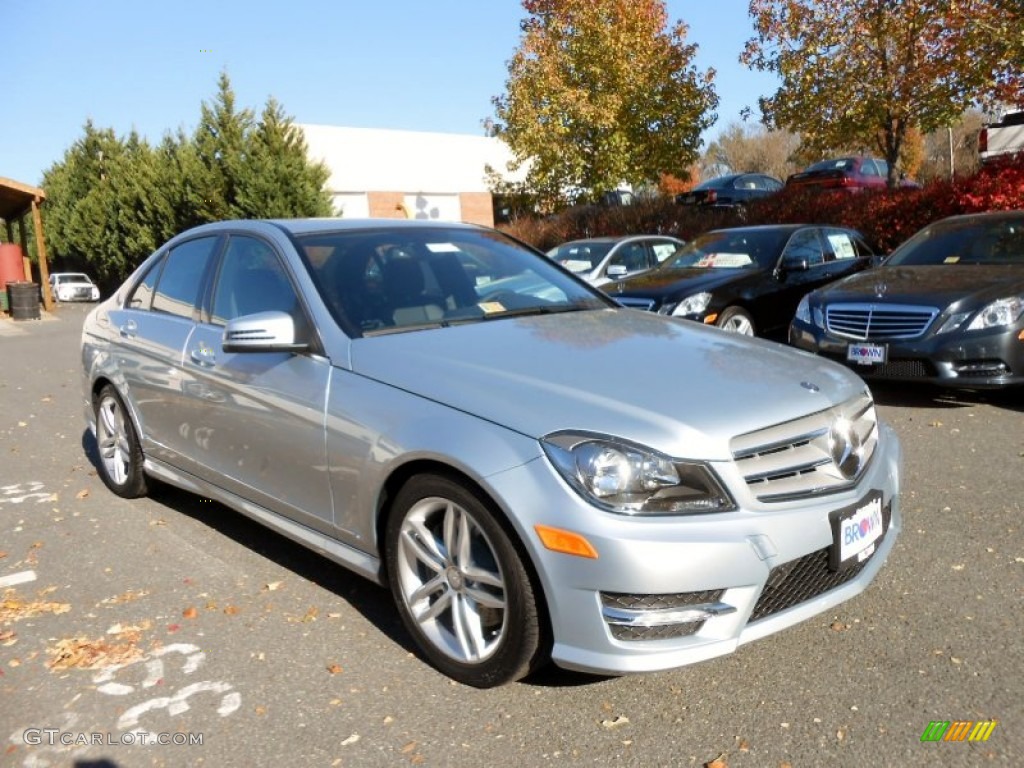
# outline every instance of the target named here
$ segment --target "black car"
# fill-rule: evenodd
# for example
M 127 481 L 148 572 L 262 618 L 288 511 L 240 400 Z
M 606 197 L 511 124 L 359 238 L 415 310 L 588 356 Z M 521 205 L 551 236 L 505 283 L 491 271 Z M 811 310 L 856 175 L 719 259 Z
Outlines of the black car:
M 785 186 L 781 180 L 764 174 L 754 173 L 745 173 L 722 176 L 703 182 L 687 193 L 677 195 L 675 199 L 678 204 L 719 207 L 732 207 L 745 204 L 751 200 L 768 196 L 781 190 Z
M 1024 210 L 952 217 L 930 224 L 895 250 L 880 267 L 851 277 L 808 295 L 799 307 L 788 337 L 795 346 L 847 363 L 865 378 L 924 381 L 968 388 L 988 388 L 1024 384 Z
M 603 287 L 619 304 L 690 319 L 748 335 L 784 335 L 799 302 L 806 293 L 831 281 L 869 267 L 874 254 L 860 233 L 850 229 L 819 225 L 767 225 L 715 230 L 699 236 L 658 267 L 641 275 Z

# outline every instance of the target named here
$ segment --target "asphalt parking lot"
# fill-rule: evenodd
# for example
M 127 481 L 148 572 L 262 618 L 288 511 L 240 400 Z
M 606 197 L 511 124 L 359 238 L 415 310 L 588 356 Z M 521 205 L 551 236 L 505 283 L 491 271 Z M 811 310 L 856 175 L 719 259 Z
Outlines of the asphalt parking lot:
M 668 672 L 623 678 L 598 678 L 551 669 L 520 683 L 485 692 L 452 683 L 417 657 L 386 592 L 213 502 L 163 487 L 148 499 L 129 502 L 111 495 L 96 475 L 80 405 L 77 352 L 81 322 L 91 305 L 62 306 L 42 320 L 0 323 L 0 766 L 283 765 L 338 766 L 549 764 L 664 766 L 902 766 L 1024 765 L 1024 533 L 1024 394 L 971 395 L 893 386 L 874 388 L 881 413 L 900 434 L 905 452 L 904 531 L 886 567 L 868 591 L 839 608 L 723 658 Z M 997 721 L 987 741 L 922 743 L 922 734 L 932 721 Z

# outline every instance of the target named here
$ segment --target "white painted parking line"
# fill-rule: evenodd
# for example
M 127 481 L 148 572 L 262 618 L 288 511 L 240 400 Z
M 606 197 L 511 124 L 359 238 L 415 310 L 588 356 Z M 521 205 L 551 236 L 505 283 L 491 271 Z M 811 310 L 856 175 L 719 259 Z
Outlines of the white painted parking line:
M 34 570 L 28 570 L 0 577 L 0 589 L 8 588 L 20 584 L 31 582 L 37 580 L 37 575 Z

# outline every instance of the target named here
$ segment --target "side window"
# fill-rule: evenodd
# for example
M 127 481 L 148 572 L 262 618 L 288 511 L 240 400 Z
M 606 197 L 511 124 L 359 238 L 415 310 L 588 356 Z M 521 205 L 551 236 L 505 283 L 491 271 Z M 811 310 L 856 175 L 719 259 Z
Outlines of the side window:
M 158 258 L 144 276 L 141 282 L 136 285 L 126 303 L 127 308 L 149 310 L 151 306 L 155 286 L 163 265 L 165 261 L 165 257 Z
M 188 241 L 177 246 L 167 255 L 152 301 L 152 310 L 191 318 L 199 296 L 199 291 L 203 276 L 217 241 L 217 237 L 206 237 Z
M 804 229 L 798 231 L 792 236 L 783 253 L 783 262 L 793 262 L 805 260 L 810 268 L 824 264 L 824 255 L 822 245 L 816 229 Z
M 295 292 L 275 252 L 270 245 L 256 238 L 245 236 L 231 236 L 222 259 L 214 295 L 212 311 L 212 323 L 222 325 L 237 317 L 267 311 L 282 311 L 294 315 L 298 303 Z
M 874 160 L 866 157 L 861 164 L 861 173 L 866 176 L 880 176 L 879 172 Z

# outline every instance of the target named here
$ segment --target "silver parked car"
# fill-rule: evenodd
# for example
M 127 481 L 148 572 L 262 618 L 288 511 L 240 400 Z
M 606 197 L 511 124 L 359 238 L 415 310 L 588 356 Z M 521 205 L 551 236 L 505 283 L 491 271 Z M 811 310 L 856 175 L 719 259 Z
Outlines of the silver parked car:
M 529 249 L 488 228 L 435 222 L 292 220 L 221 222 L 186 231 L 155 252 L 84 324 L 82 344 L 84 406 L 99 447 L 101 477 L 113 492 L 128 499 L 145 493 L 153 478 L 212 497 L 391 590 L 402 619 L 426 658 L 457 681 L 485 688 L 518 679 L 548 659 L 571 669 L 616 674 L 671 668 L 717 656 L 833 607 L 866 589 L 892 548 L 900 526 L 900 447 L 859 378 L 844 367 L 774 344 L 620 306 Z
M 595 286 L 603 286 L 615 280 L 640 274 L 657 266 L 675 253 L 685 242 L 674 237 L 659 235 L 633 235 L 618 237 L 598 237 L 567 242 L 548 251 L 547 256 Z

